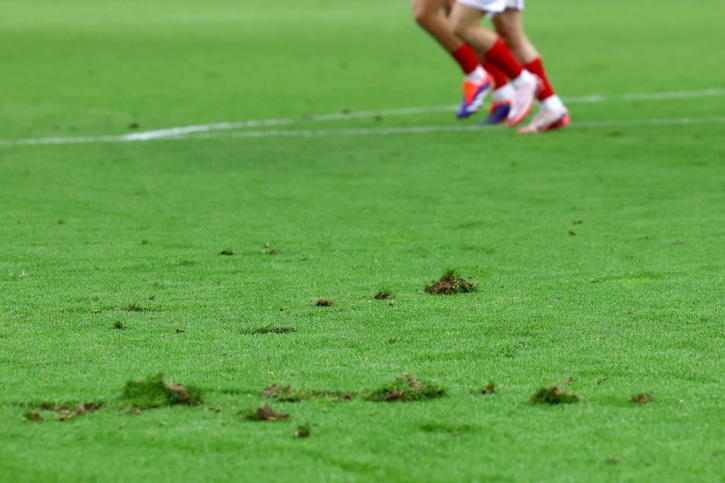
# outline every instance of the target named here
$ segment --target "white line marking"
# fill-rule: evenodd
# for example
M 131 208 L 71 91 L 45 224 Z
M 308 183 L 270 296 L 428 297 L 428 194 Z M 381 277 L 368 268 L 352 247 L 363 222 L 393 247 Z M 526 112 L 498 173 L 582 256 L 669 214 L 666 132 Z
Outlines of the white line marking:
M 380 117 L 401 116 L 430 113 L 454 111 L 458 106 L 447 105 L 364 111 L 305 116 L 298 118 L 287 118 L 218 123 L 161 129 L 116 136 L 107 136 L 63 137 L 11 140 L 0 139 L 0 145 L 5 146 L 97 143 L 144 141 L 169 138 L 180 139 L 195 134 L 248 129 L 253 128 L 281 126 L 304 122 L 319 122 Z M 680 99 L 725 96 L 725 89 L 714 88 L 705 90 L 650 93 L 639 93 L 609 96 L 599 95 L 565 98 L 567 104 L 586 104 L 619 101 Z M 410 133 L 425 132 L 447 132 L 477 130 L 482 128 L 473 126 L 437 126 L 438 131 L 425 130 L 430 128 L 402 128 L 411 129 Z M 402 133 L 395 128 L 388 129 L 368 130 L 372 132 L 379 132 L 383 134 Z M 681 120 L 661 120 L 666 123 L 670 121 L 681 124 L 702 123 L 694 118 L 685 122 Z M 242 135 L 233 137 L 266 137 L 259 134 L 267 131 L 252 131 L 249 136 Z M 658 124 L 653 120 L 636 120 L 633 124 Z M 272 133 L 291 132 L 311 133 L 324 131 L 268 131 Z M 627 125 L 625 121 L 602 121 L 614 125 Z M 578 123 L 574 125 L 584 127 L 595 124 Z M 702 118 L 711 120 L 705 122 L 712 123 L 713 118 Z M 300 134 L 288 134 L 292 136 L 300 136 Z
M 257 127 L 265 127 L 287 125 L 303 122 L 337 121 L 342 120 L 381 117 L 413 115 L 417 114 L 455 111 L 458 106 L 451 105 L 447 106 L 433 106 L 354 112 L 304 116 L 300 118 L 289 118 L 262 120 L 255 120 L 231 123 L 221 123 L 173 128 L 129 134 L 124 136 L 124 140 L 133 141 L 144 141 L 166 137 L 170 137 L 193 133 L 223 130 L 233 130 Z
M 209 133 L 199 136 L 194 136 L 193 139 L 244 138 L 289 137 L 320 137 L 341 136 L 345 137 L 352 136 L 410 134 L 420 134 L 500 130 L 505 129 L 503 125 L 492 126 L 478 125 L 466 125 L 464 126 L 433 126 L 368 129 L 303 130 L 292 130 L 282 131 L 278 130 L 254 131 L 244 131 L 232 133 Z M 575 128 L 620 127 L 643 125 L 663 126 L 682 125 L 725 124 L 725 117 L 707 118 L 655 119 L 593 121 L 573 123 L 568 127 Z
M 458 106 L 452 105 L 445 106 L 429 106 L 409 108 L 379 110 L 304 116 L 300 118 L 289 118 L 262 120 L 257 121 L 229 122 L 181 127 L 141 132 L 125 135 L 126 140 L 133 141 L 143 141 L 167 137 L 171 137 L 198 132 L 202 132 L 288 125 L 300 122 L 313 122 L 336 121 L 351 119 L 371 118 L 379 116 L 384 117 L 455 111 Z M 658 100 L 725 96 L 725 89 L 706 89 L 708 90 L 628 94 L 613 96 L 598 95 L 579 97 L 565 98 L 564 101 L 569 104 L 586 104 L 616 101 L 649 100 Z
M 273 130 L 225 132 L 188 133 L 172 137 L 162 138 L 166 140 L 212 139 L 231 138 L 305 137 L 305 138 L 338 136 L 344 137 L 376 135 L 419 134 L 463 132 L 481 132 L 505 129 L 502 125 L 495 126 L 475 125 L 450 125 L 448 126 L 426 126 L 391 128 L 375 128 L 319 130 Z M 572 123 L 568 128 L 589 128 L 639 126 L 649 125 L 655 126 L 719 124 L 725 124 L 725 117 L 710 117 L 708 118 L 651 119 L 623 120 L 587 121 Z M 103 137 L 47 138 L 37 139 L 29 139 L 14 141 L 4 141 L 0 143 L 9 146 L 98 143 L 119 142 L 131 142 L 124 136 L 107 136 Z

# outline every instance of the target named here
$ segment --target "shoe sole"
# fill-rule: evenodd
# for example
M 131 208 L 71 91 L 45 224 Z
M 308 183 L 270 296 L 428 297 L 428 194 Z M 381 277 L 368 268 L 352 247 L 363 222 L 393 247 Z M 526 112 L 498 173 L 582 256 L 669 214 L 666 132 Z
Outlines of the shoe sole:
M 542 129 L 532 130 L 528 130 L 524 128 L 520 129 L 517 131 L 519 134 L 523 134 L 542 133 L 554 130 L 560 129 L 569 125 L 571 121 L 571 117 L 570 114 L 564 114 L 561 118 Z
M 496 112 L 490 113 L 485 119 L 482 123 L 483 124 L 493 125 L 502 123 L 507 120 L 509 109 L 510 111 L 510 106 L 504 113 L 500 114 Z

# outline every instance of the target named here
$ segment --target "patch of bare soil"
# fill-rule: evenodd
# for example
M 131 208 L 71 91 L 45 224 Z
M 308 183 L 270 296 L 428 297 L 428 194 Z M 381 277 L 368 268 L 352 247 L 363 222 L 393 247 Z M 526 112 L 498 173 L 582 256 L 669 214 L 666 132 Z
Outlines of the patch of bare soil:
M 651 395 L 647 393 L 643 393 L 631 397 L 631 398 L 627 401 L 631 403 L 642 404 L 646 404 L 653 401 L 654 397 Z

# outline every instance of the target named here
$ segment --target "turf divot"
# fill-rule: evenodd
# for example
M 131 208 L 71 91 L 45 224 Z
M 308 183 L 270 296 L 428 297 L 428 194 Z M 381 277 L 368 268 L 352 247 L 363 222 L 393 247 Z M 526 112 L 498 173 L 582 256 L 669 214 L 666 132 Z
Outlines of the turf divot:
M 168 383 L 164 380 L 163 375 L 160 374 L 145 380 L 128 381 L 123 392 L 122 399 L 133 407 L 140 410 L 144 410 L 176 405 L 180 405 L 195 406 L 203 403 L 201 392 L 197 388 L 176 383 L 172 384 Z
M 397 378 L 390 384 L 371 392 L 365 396 L 365 400 L 376 402 L 405 402 L 420 401 L 444 397 L 446 393 L 444 389 L 434 384 L 419 380 L 410 374 L 405 374 Z
M 287 334 L 294 333 L 298 331 L 296 328 L 288 326 L 283 326 L 279 327 L 275 326 L 264 326 L 266 327 L 252 328 L 244 328 L 240 329 L 240 333 L 247 335 L 255 335 L 278 334 Z
M 533 395 L 531 396 L 530 400 L 533 405 L 545 404 L 549 405 L 572 404 L 580 402 L 581 400 L 578 395 L 567 393 L 556 386 L 547 386 L 540 389 Z
M 58 403 L 42 402 L 30 405 L 30 410 L 25 414 L 24 419 L 31 421 L 46 421 L 49 419 L 42 415 L 42 411 L 49 412 L 53 412 L 58 414 L 57 421 L 66 421 L 76 417 L 95 412 L 106 405 L 102 402 L 65 403 Z
M 462 277 L 453 269 L 448 269 L 439 280 L 435 280 L 425 287 L 425 292 L 434 295 L 452 295 L 456 294 L 478 292 L 478 285 Z
M 325 399 L 329 402 L 333 402 L 346 401 L 352 399 L 352 395 L 349 393 L 330 391 L 306 391 L 292 388 L 291 386 L 281 386 L 277 384 L 272 384 L 263 390 L 259 397 L 272 399 L 281 402 L 294 402 L 307 401 L 317 399 Z
M 654 401 L 654 397 L 651 395 L 647 393 L 642 393 L 631 397 L 628 401 L 629 403 L 640 404 L 646 404 L 651 402 Z
M 489 384 L 482 388 L 479 392 L 484 395 L 488 395 L 495 394 L 496 390 L 495 391 L 495 386 L 493 383 L 489 383 Z
M 143 312 L 151 310 L 147 307 L 139 305 L 135 303 L 131 303 L 126 306 L 118 307 L 118 311 L 119 310 L 127 312 Z
M 256 422 L 263 421 L 272 422 L 290 418 L 290 414 L 282 413 L 278 412 L 267 403 L 264 407 L 253 409 L 246 409 L 241 411 L 240 414 L 241 419 L 245 421 L 252 421 Z

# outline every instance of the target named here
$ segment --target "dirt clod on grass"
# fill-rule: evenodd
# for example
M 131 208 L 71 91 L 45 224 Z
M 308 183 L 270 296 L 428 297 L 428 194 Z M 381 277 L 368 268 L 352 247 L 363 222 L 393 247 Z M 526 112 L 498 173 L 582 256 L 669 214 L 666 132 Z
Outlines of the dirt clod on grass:
M 143 410 L 176 405 L 188 405 L 192 406 L 199 405 L 203 403 L 201 392 L 196 388 L 179 384 L 169 384 L 164 380 L 163 375 L 159 374 L 146 380 L 128 381 L 124 389 L 122 398 L 125 400 L 133 407 Z
M 445 390 L 434 384 L 419 380 L 410 374 L 406 374 L 399 377 L 392 383 L 369 393 L 365 398 L 367 401 L 382 402 L 394 402 L 399 401 L 404 402 L 419 401 L 443 397 L 445 396 Z
M 139 305 L 135 303 L 131 303 L 126 306 L 120 307 L 117 308 L 120 310 L 128 312 L 142 312 L 150 310 L 146 307 Z
M 248 421 L 266 421 L 271 422 L 289 418 L 291 414 L 280 413 L 267 404 L 264 407 L 255 409 L 249 409 L 241 411 L 241 419 Z
M 226 250 L 221 250 L 221 251 L 217 253 L 217 255 L 224 256 L 233 256 L 237 253 L 230 250 L 228 250 L 224 249 Z
M 440 279 L 432 282 L 425 287 L 425 292 L 435 295 L 451 295 L 455 294 L 477 292 L 478 288 L 477 284 L 473 283 L 458 275 L 454 269 L 448 269 Z
M 379 291 L 374 297 L 374 299 L 379 300 L 387 300 L 391 298 L 392 297 L 392 293 L 388 291 Z
M 329 402 L 337 402 L 351 400 L 352 396 L 348 393 L 343 393 L 331 391 L 307 391 L 293 388 L 290 386 L 281 386 L 277 384 L 270 385 L 261 392 L 260 397 L 272 399 L 281 402 L 293 402 L 306 401 L 316 399 L 325 399 Z
M 279 327 L 271 326 L 265 326 L 267 327 L 253 328 L 244 328 L 240 329 L 241 334 L 252 335 L 279 334 L 288 334 L 297 332 L 297 328 L 286 326 Z
M 542 388 L 533 395 L 530 398 L 531 403 L 535 405 L 542 404 L 554 405 L 563 404 L 571 404 L 580 402 L 581 400 L 577 395 L 564 392 L 559 388 L 555 386 L 549 386 Z
M 304 391 L 297 390 L 293 389 L 289 386 L 284 387 L 276 384 L 272 384 L 267 387 L 261 392 L 260 397 L 273 399 L 282 402 L 298 402 L 305 399 L 309 399 Z
M 116 321 L 113 326 L 114 329 L 121 330 L 126 328 L 126 324 L 125 326 L 121 321 Z
M 333 305 L 333 302 L 327 299 L 321 298 L 316 302 L 316 306 L 321 307 L 329 307 Z
M 487 386 L 483 387 L 480 391 L 480 393 L 486 395 L 495 394 L 495 386 L 493 383 L 489 383 Z
M 26 414 L 25 418 L 29 420 L 40 421 L 45 421 L 46 419 L 39 411 L 47 411 L 56 412 L 59 416 L 58 421 L 65 421 L 75 417 L 95 412 L 103 407 L 105 403 L 99 402 L 67 403 L 58 403 L 43 402 L 31 405 L 31 410 Z
M 631 397 L 631 398 L 627 401 L 631 403 L 642 404 L 646 404 L 653 401 L 654 397 L 651 395 L 647 393 L 643 393 Z

